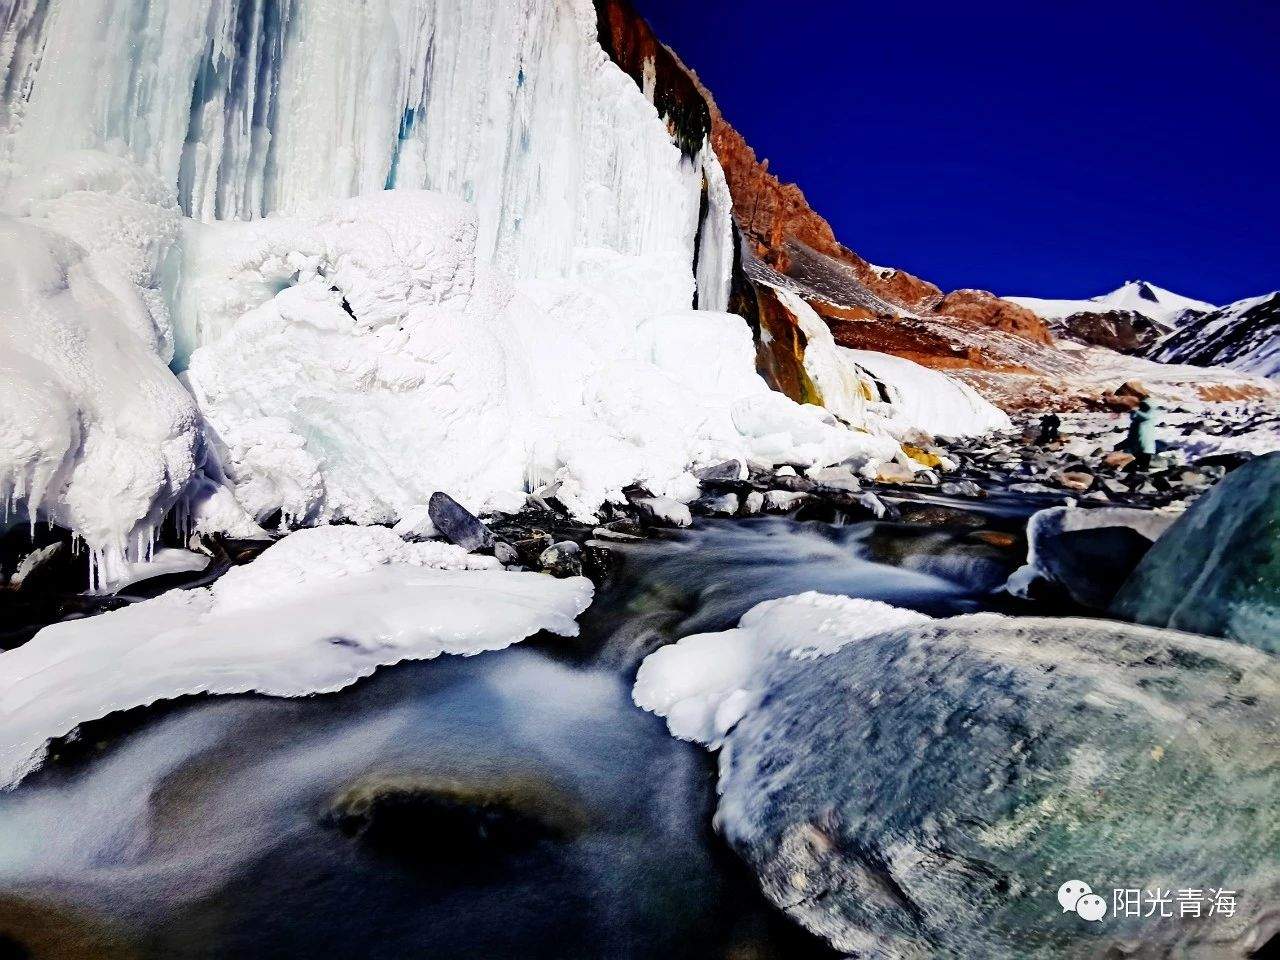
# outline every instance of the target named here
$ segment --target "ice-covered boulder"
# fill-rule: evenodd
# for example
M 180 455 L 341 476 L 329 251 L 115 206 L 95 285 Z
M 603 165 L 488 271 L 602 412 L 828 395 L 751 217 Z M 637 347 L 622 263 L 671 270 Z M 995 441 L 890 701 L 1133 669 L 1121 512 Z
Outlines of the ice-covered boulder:
M 1116 596 L 1111 612 L 1127 620 L 1232 639 L 1280 654 L 1280 452 L 1258 457 L 1229 474 L 1195 504 L 1157 542 Z
M 1177 520 L 1178 514 L 1159 511 L 1114 507 L 1084 509 L 1064 506 L 1042 510 L 1033 515 L 1027 526 L 1028 562 L 1010 577 L 1005 589 L 1021 598 L 1060 590 L 1078 605 L 1105 610 L 1121 586 L 1138 565 L 1155 540 Z
M 1246 646 L 1161 630 L 1086 620 L 1015 619 L 983 614 L 924 623 L 920 617 L 869 636 L 861 629 L 867 612 L 831 597 L 816 617 L 813 598 L 797 597 L 756 608 L 737 630 L 670 647 L 649 657 L 641 671 L 637 699 L 667 711 L 675 732 L 714 743 L 722 739 L 717 827 L 758 875 L 766 895 L 794 918 L 843 952 L 867 958 L 972 957 L 1042 960 L 1143 951 L 1154 956 L 1248 956 L 1275 932 L 1280 870 L 1269 838 L 1280 829 L 1280 812 L 1271 800 L 1280 784 L 1274 758 L 1280 748 L 1280 663 Z M 1112 889 L 1195 890 L 1201 917 L 1114 914 Z M 1062 884 L 1075 879 L 1103 892 L 1108 915 L 1099 923 L 1062 909 L 1056 897 Z M 1208 901 L 1224 890 L 1235 892 L 1234 911 L 1210 910 Z

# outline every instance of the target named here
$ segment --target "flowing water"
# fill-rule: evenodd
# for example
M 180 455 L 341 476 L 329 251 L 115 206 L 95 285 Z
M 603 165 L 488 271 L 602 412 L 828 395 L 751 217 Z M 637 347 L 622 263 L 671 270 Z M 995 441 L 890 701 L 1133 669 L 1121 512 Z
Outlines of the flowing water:
M 643 653 L 682 635 L 729 626 L 760 600 L 813 589 L 869 597 L 941 615 L 990 607 L 989 590 L 1007 575 L 1014 553 L 991 531 L 866 523 L 844 526 L 763 519 L 710 523 L 667 540 L 629 547 L 574 643 L 544 638 L 508 652 L 397 666 L 336 695 L 288 701 L 254 697 L 195 699 L 92 726 L 34 778 L 0 800 L 0 958 L 285 958 L 300 957 L 438 958 L 825 957 L 829 952 L 775 914 L 709 828 L 714 801 L 714 764 L 701 750 L 669 738 L 662 723 L 630 704 L 630 680 Z

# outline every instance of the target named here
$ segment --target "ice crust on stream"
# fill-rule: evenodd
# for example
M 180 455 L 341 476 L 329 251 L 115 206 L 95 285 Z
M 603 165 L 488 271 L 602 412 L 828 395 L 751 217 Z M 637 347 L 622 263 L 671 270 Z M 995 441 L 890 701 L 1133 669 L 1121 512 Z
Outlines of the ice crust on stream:
M 591 0 L 280 0 L 194 0 L 180 5 L 108 0 L 17 0 L 0 26 L 0 281 L 13 293 L 0 308 L 0 484 L 7 522 L 51 521 L 74 531 L 92 550 L 95 587 L 109 586 L 152 554 L 160 522 L 174 510 L 182 527 L 261 537 L 259 523 L 279 512 L 288 524 L 398 522 L 441 489 L 476 511 L 558 479 L 561 500 L 584 518 L 635 480 L 678 500 L 694 496 L 689 467 L 731 457 L 821 465 L 900 458 L 901 410 L 869 411 L 863 372 L 815 329 L 809 364 L 828 409 L 801 406 L 770 392 L 755 371 L 750 327 L 725 309 L 734 255 L 732 200 L 710 145 L 690 157 L 677 146 L 652 101 L 600 48 Z M 987 428 L 980 409 L 968 426 Z
M 232 569 L 209 588 L 178 590 L 112 612 L 48 626 L 24 646 L 0 654 L 0 789 L 11 786 L 42 760 L 48 740 L 70 733 L 81 723 L 131 708 L 196 693 L 230 694 L 252 692 L 287 698 L 337 691 L 382 666 L 450 654 L 469 655 L 507 647 L 543 629 L 564 636 L 577 635 L 576 617 L 590 604 L 594 589 L 586 578 L 556 579 L 539 574 L 504 571 L 496 560 L 440 543 L 407 543 L 385 528 L 336 526 L 297 531 L 274 545 L 250 564 Z

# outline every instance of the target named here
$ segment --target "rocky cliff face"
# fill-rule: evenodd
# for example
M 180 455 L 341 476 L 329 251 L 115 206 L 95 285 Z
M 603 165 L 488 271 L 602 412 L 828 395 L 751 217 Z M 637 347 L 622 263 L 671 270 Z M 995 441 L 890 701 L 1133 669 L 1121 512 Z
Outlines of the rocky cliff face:
M 810 399 L 811 386 L 796 365 L 804 352 L 805 336 L 772 291 L 778 287 L 798 293 L 830 326 L 839 345 L 895 353 L 939 369 L 1031 373 L 1025 356 L 1054 343 L 1047 324 L 1031 311 L 981 290 L 961 290 L 946 294 L 935 285 L 902 270 L 875 266 L 841 243 L 828 222 L 811 207 L 798 185 L 782 182 L 722 114 L 711 94 L 673 52 L 664 47 L 628 0 L 597 0 L 601 45 L 646 92 L 664 116 L 675 140 L 692 156 L 707 135 L 728 182 L 739 241 L 739 270 L 729 307 L 747 318 L 761 336 L 760 370 L 773 385 L 797 399 Z
M 601 45 L 649 96 L 665 119 L 674 141 L 692 158 L 708 137 L 727 182 L 737 234 L 736 265 L 728 308 L 746 318 L 757 335 L 759 371 L 771 385 L 799 401 L 816 401 L 821 395 L 803 369 L 806 337 L 798 320 L 776 294 L 779 288 L 797 294 L 827 323 L 838 346 L 896 354 L 965 379 L 1006 410 L 1040 406 L 1105 406 L 1104 394 L 1129 377 L 1141 376 L 1149 383 L 1161 381 L 1162 371 L 1120 369 L 1110 350 L 1140 350 L 1145 334 L 1120 322 L 1091 331 L 1083 345 L 1107 350 L 1105 361 L 1073 344 L 1060 350 L 1051 326 L 1038 312 L 985 291 L 966 289 L 948 292 L 905 271 L 873 265 L 843 244 L 797 185 L 781 181 L 721 112 L 711 92 L 659 39 L 628 0 L 596 0 Z M 1165 376 L 1177 390 L 1204 393 L 1179 372 Z M 1100 368 L 1121 377 L 1113 383 L 1101 381 L 1096 372 Z M 1241 385 L 1244 395 L 1254 395 L 1256 386 Z

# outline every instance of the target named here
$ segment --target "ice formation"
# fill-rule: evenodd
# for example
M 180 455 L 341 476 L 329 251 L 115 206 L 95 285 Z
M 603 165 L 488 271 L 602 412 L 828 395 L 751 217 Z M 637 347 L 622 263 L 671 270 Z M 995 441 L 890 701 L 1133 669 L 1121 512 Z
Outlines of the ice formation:
M 584 518 L 635 480 L 659 496 L 691 497 L 689 466 L 727 457 L 821 464 L 895 457 L 894 432 L 866 412 L 864 382 L 807 305 L 795 305 L 811 345 L 805 362 L 828 408 L 802 407 L 768 391 L 754 370 L 754 344 L 742 319 L 725 314 L 735 253 L 732 205 L 723 171 L 708 143 L 691 153 L 676 144 L 652 100 L 601 49 L 591 0 L 281 0 L 196 0 L 178 5 L 98 0 L 19 0 L 0 28 L 0 188 L 12 308 L 0 308 L 5 394 L 0 426 L 0 483 L 15 520 L 48 519 L 73 529 L 92 548 L 104 586 L 149 554 L 158 523 L 172 509 L 191 527 L 253 537 L 264 520 L 396 522 L 442 489 L 474 510 L 557 480 L 561 499 Z
M 590 604 L 593 588 L 585 578 L 558 580 L 540 574 L 503 572 L 497 561 L 439 543 L 409 544 L 387 529 L 337 526 L 298 531 L 277 543 L 250 564 L 232 569 L 211 587 L 176 591 L 112 612 L 49 626 L 24 646 L 0 654 L 0 788 L 13 784 L 41 760 L 47 740 L 70 733 L 78 724 L 125 709 L 194 693 L 259 693 L 287 698 L 337 690 L 385 665 L 447 654 L 468 655 L 509 646 L 542 629 L 570 637 L 577 634 L 576 617 Z
M 842 354 L 871 376 L 891 415 L 918 429 L 948 437 L 976 436 L 994 431 L 1012 429 L 1012 423 L 1007 415 L 980 395 L 969 385 L 907 359 L 877 352 L 837 348 Z
M 810 659 L 828 655 L 848 643 L 886 630 L 928 622 L 927 616 L 876 601 L 810 592 L 760 603 L 742 617 L 738 627 L 727 631 L 689 636 L 648 656 L 640 666 L 633 692 L 635 704 L 666 719 L 672 735 L 717 749 L 733 726 L 754 707 L 768 687 L 767 675 L 772 662 L 788 659 Z

